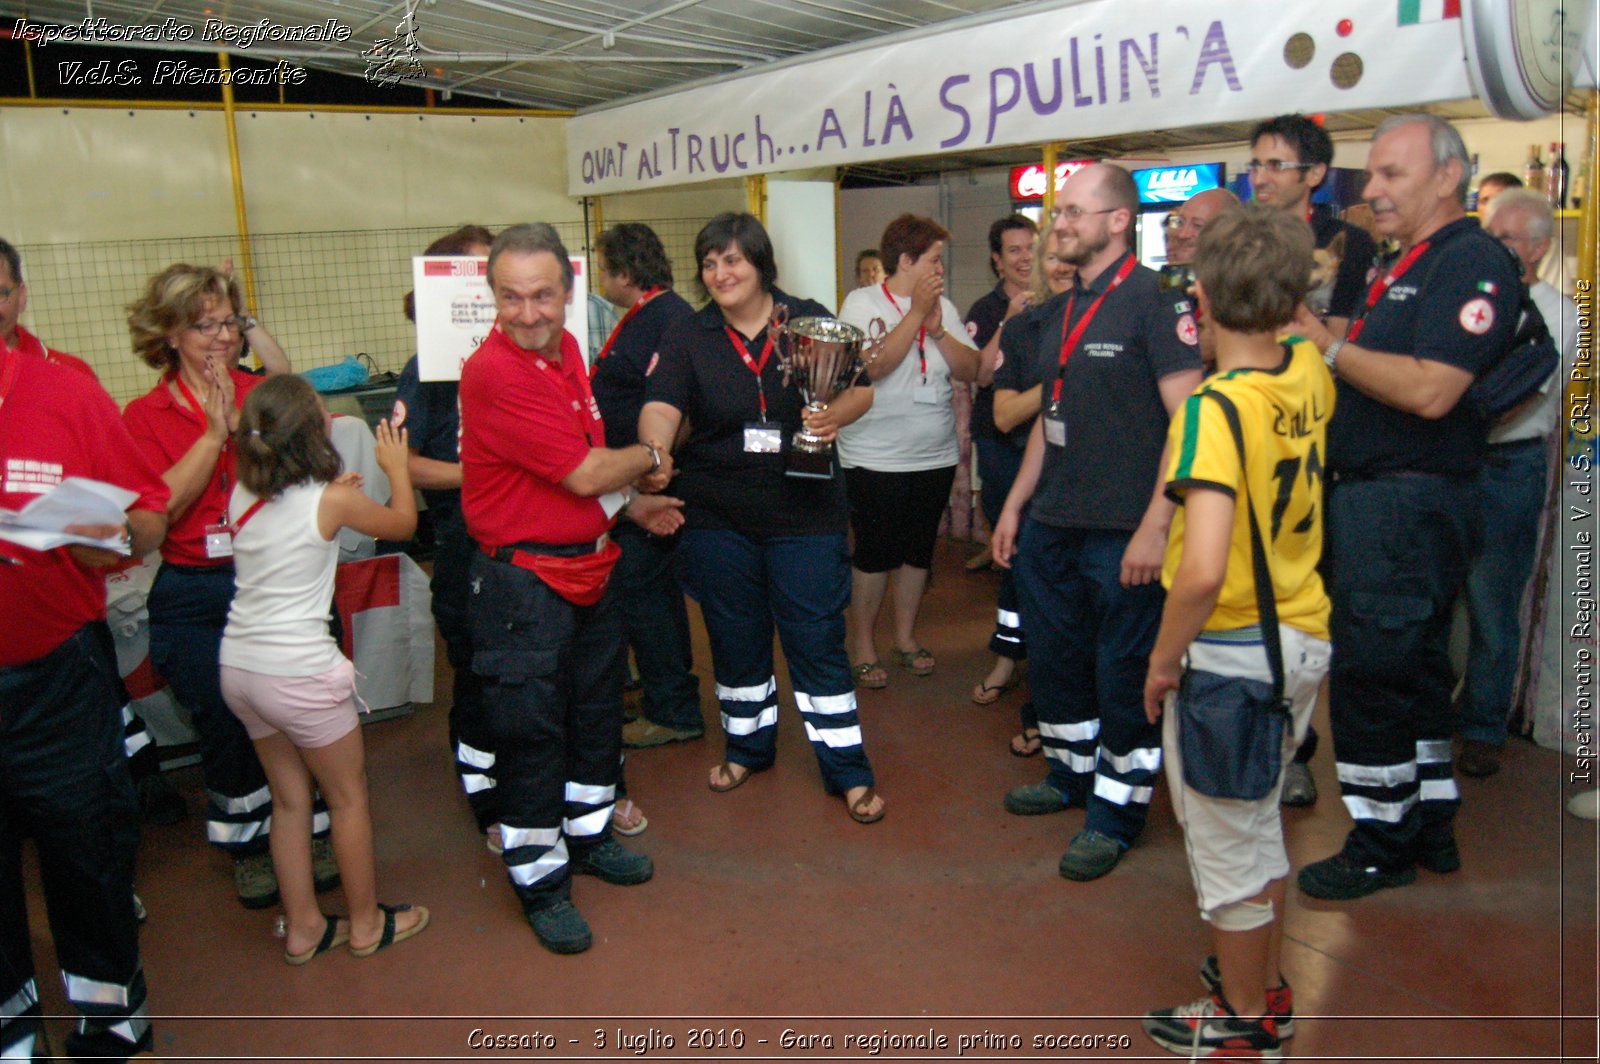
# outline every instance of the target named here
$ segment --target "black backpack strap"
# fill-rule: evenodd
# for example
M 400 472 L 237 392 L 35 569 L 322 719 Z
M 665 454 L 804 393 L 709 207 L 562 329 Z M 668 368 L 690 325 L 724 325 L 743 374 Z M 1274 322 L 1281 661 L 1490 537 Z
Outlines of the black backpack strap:
M 1239 459 L 1243 487 L 1242 501 L 1246 508 L 1251 534 L 1253 573 L 1262 636 L 1272 676 L 1275 699 L 1281 706 L 1284 700 L 1285 674 L 1273 584 L 1264 542 L 1250 497 L 1243 433 L 1237 409 L 1229 398 L 1215 391 L 1208 390 L 1200 393 L 1215 400 L 1221 409 L 1232 433 Z

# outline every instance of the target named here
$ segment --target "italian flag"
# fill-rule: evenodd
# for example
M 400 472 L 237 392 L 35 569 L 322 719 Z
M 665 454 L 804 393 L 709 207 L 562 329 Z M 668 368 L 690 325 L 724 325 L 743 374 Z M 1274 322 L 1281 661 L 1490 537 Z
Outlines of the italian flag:
M 1398 25 L 1408 25 L 1460 18 L 1460 0 L 1398 0 Z

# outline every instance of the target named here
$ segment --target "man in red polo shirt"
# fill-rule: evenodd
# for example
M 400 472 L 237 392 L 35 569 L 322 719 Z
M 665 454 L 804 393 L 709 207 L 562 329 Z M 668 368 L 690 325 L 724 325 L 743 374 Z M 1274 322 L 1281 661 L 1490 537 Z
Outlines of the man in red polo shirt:
M 626 850 L 610 835 L 619 763 L 625 646 L 621 621 L 606 585 L 619 551 L 607 534 L 617 515 L 635 503 L 634 483 L 659 491 L 670 472 L 670 455 L 658 440 L 610 450 L 577 341 L 563 329 L 574 273 L 566 250 L 552 226 L 541 223 L 507 228 L 491 246 L 487 274 L 499 318 L 486 341 L 465 364 L 460 385 L 462 505 L 469 533 L 483 552 L 472 561 L 470 609 L 476 673 L 483 679 L 486 719 L 497 748 L 496 772 L 504 864 L 540 944 L 558 953 L 579 953 L 592 943 L 587 923 L 570 901 L 570 874 L 588 874 L 619 885 L 643 883 L 654 873 L 649 857 Z M 659 531 L 682 518 L 665 500 L 648 496 L 631 518 Z
M 67 353 L 48 348 L 33 334 L 20 325 L 20 317 L 26 308 L 28 292 L 22 276 L 20 251 L 8 241 L 0 238 L 0 339 L 10 350 L 24 354 L 33 354 L 47 361 L 77 370 L 98 381 L 95 371 L 84 361 Z
M 0 540 L 0 599 L 7 611 L 7 637 L 0 641 L 0 835 L 0 1059 L 31 1059 L 39 1036 L 41 1009 L 31 956 L 30 928 L 22 886 L 21 843 L 29 835 L 36 840 L 51 930 L 67 996 L 81 1016 L 65 1047 L 70 1057 L 120 1060 L 150 1048 L 151 1037 L 138 947 L 132 876 L 138 837 L 138 807 L 122 749 L 121 686 L 105 632 L 104 570 L 125 558 L 124 553 L 77 545 L 39 552 Z M 118 535 L 134 554 L 152 550 L 165 535 L 168 490 L 158 472 L 141 458 L 112 400 L 89 374 L 0 345 L 0 507 L 17 510 L 70 477 L 86 477 L 124 487 L 137 495 L 119 524 L 76 527 L 72 530 L 101 539 Z

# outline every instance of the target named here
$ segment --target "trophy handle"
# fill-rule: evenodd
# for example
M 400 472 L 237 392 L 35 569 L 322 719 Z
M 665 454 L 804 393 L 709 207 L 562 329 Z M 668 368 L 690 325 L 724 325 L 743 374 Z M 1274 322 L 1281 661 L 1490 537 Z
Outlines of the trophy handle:
M 788 387 L 791 381 L 790 362 L 785 348 L 789 311 L 788 305 L 775 301 L 768 327 L 769 338 L 778 356 L 780 365 L 783 371 L 783 386 Z

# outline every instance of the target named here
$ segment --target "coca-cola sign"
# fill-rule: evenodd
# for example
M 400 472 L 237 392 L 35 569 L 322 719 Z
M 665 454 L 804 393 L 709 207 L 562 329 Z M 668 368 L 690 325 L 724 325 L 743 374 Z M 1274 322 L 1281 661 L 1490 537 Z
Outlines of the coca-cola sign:
M 1038 163 L 1012 168 L 1010 176 L 1011 196 L 1013 200 L 1043 200 L 1045 191 L 1045 168 Z M 1059 192 L 1067 179 L 1073 172 L 1090 164 L 1091 160 L 1059 161 L 1055 167 L 1055 191 Z

